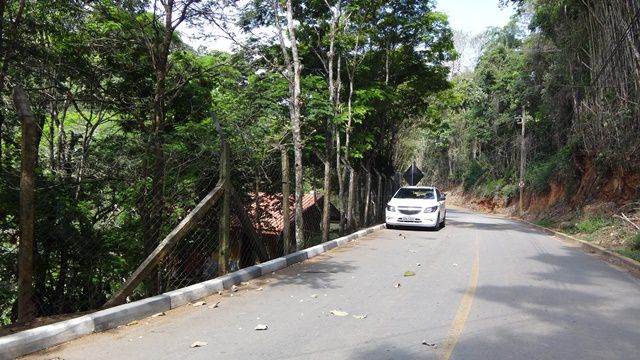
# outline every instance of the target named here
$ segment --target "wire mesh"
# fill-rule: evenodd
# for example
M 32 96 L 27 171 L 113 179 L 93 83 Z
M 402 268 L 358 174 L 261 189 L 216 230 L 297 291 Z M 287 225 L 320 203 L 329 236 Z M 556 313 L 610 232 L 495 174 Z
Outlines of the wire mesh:
M 85 167 L 83 181 L 66 181 L 62 178 L 51 178 L 38 184 L 38 218 L 34 259 L 34 300 L 37 318 L 58 319 L 101 308 L 123 285 L 131 275 L 167 234 L 195 208 L 196 204 L 217 184 L 219 155 L 215 150 L 201 153 L 198 159 L 168 150 L 159 193 L 151 175 L 151 161 L 125 162 L 121 159 L 93 159 L 94 167 Z M 295 226 L 294 195 L 289 196 L 290 219 L 283 219 L 281 165 L 279 161 L 268 161 L 250 175 L 234 175 L 233 185 L 242 204 L 231 213 L 228 247 L 221 250 L 221 227 L 222 202 L 218 201 L 167 253 L 150 275 L 126 299 L 131 301 L 198 283 L 285 254 L 284 227 L 290 227 L 290 252 L 295 251 Z M 4 215 L 0 239 L 0 318 L 5 332 L 16 319 L 18 236 L 17 222 L 8 215 Z M 304 248 L 322 243 L 322 220 L 324 197 L 321 192 L 307 192 L 303 200 Z M 368 219 L 364 218 L 366 194 L 366 178 L 360 174 L 356 179 L 354 214 L 358 219 L 357 226 L 365 226 L 375 221 L 380 221 L 386 199 L 376 205 L 377 191 L 375 176 L 370 189 Z M 333 189 L 331 197 L 329 239 L 339 237 L 340 212 L 338 208 L 337 189 Z M 18 178 L 15 173 L 12 181 L 10 176 L 3 177 L 2 186 L 17 186 Z M 239 219 L 239 208 L 247 216 L 252 228 L 247 229 Z M 261 248 L 267 255 L 266 259 L 259 258 Z M 389 182 L 383 181 L 381 186 L 385 191 Z

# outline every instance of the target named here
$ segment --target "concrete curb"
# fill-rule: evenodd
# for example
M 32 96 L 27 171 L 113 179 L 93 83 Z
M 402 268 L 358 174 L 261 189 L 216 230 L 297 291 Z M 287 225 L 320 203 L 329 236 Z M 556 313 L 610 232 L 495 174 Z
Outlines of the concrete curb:
M 454 206 L 464 210 L 476 212 L 507 219 L 517 221 L 535 228 L 542 231 L 548 235 L 555 236 L 571 242 L 581 247 L 583 251 L 596 254 L 606 261 L 613 264 L 621 267 L 628 271 L 640 274 L 640 262 L 634 260 L 584 240 L 579 239 L 567 234 L 553 230 L 525 220 L 508 215 L 486 213 L 475 210 L 469 209 L 459 205 L 454 205 Z
M 582 249 L 587 252 L 596 254 L 608 262 L 619 266 L 629 271 L 640 273 L 640 262 L 634 260 L 584 240 L 579 239 L 569 235 L 520 219 L 509 217 L 510 219 L 517 220 L 543 231 L 549 235 L 556 236 L 565 240 L 573 242 L 581 246 Z
M 0 338 L 0 360 L 11 359 L 51 347 L 92 333 L 106 330 L 165 311 L 170 310 L 230 288 L 234 285 L 269 274 L 318 255 L 356 239 L 385 228 L 385 224 L 380 224 L 328 242 L 250 267 L 244 268 L 232 273 L 210 280 L 149 298 L 121 305 L 76 318 L 23 331 Z

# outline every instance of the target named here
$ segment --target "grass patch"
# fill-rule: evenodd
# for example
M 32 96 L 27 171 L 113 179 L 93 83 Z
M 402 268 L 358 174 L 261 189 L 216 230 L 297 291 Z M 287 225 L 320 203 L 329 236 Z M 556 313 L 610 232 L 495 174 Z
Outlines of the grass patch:
M 585 219 L 575 224 L 575 228 L 577 232 L 585 234 L 593 234 L 599 230 L 611 225 L 612 223 L 610 219 L 603 218 L 599 217 L 594 217 L 596 218 L 591 218 Z
M 615 251 L 622 255 L 635 260 L 638 261 L 640 261 L 640 250 L 623 249 L 619 249 Z
M 635 234 L 632 238 L 629 245 L 629 249 L 633 251 L 640 251 L 640 232 L 639 234 Z
M 552 228 L 554 224 L 554 223 L 552 220 L 548 219 L 542 219 L 537 221 L 536 220 L 535 224 L 547 228 Z

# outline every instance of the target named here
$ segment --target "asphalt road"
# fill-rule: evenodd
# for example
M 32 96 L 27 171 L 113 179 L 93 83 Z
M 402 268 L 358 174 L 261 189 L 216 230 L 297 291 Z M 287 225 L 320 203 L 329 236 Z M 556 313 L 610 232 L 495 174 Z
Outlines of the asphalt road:
M 252 359 L 640 359 L 640 281 L 593 256 L 518 222 L 449 209 L 446 227 L 440 231 L 384 230 L 272 275 L 240 286 L 238 291 L 206 298 L 207 305 L 185 307 L 114 330 L 89 336 L 28 357 L 34 359 Z M 332 315 L 332 309 L 347 312 L 347 316 Z M 268 325 L 267 331 L 253 330 L 259 324 Z M 195 341 L 206 342 L 206 346 L 191 348 Z M 415 272 L 414 276 L 403 276 L 406 271 Z

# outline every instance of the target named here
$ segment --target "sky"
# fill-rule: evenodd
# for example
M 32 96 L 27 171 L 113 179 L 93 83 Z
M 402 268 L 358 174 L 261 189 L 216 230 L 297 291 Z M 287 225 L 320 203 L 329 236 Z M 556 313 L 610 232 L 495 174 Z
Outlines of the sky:
M 500 10 L 499 4 L 499 0 L 437 0 L 436 10 L 448 14 L 451 28 L 455 30 L 461 30 L 476 35 L 482 32 L 488 27 L 492 26 L 501 27 L 507 24 L 510 18 L 515 12 L 511 6 Z
M 460 54 L 460 59 L 452 64 L 452 75 L 464 71 L 472 70 L 475 66 L 477 60 L 481 53 L 480 44 L 469 40 L 475 36 L 480 34 L 489 27 L 502 27 L 508 23 L 511 17 L 515 12 L 514 7 L 499 8 L 499 0 L 437 0 L 436 10 L 448 14 L 450 26 L 454 31 L 461 31 L 468 36 L 455 36 L 454 40 L 456 48 Z
M 436 10 L 448 14 L 450 25 L 453 30 L 459 30 L 469 34 L 469 38 L 482 33 L 486 28 L 491 26 L 500 27 L 506 25 L 515 11 L 512 7 L 502 8 L 499 7 L 499 0 L 436 0 Z M 479 55 L 479 49 L 463 45 L 456 44 L 459 52 L 461 52 L 460 66 L 464 69 L 471 69 L 475 65 L 475 61 Z M 190 44 L 196 48 L 200 45 L 206 44 L 208 47 L 224 51 L 231 51 L 232 46 L 232 42 L 226 39 L 220 38 L 213 40 L 199 41 L 195 39 L 186 39 Z M 180 28 L 181 32 L 185 35 L 194 34 L 196 31 L 186 28 Z

